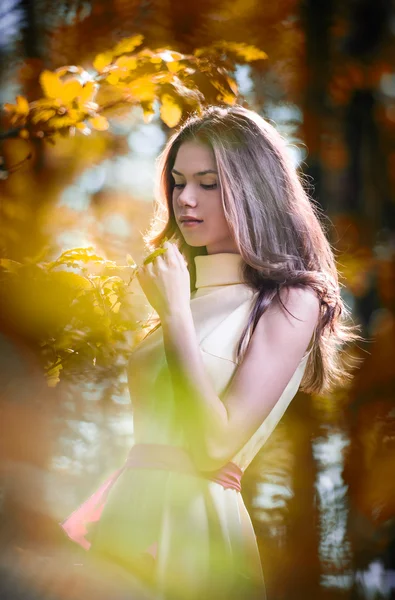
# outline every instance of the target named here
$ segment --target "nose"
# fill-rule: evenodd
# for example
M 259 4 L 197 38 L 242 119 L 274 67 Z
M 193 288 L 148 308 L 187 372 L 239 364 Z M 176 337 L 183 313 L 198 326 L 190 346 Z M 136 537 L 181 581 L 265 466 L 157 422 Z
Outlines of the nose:
M 190 206 L 196 206 L 196 194 L 193 185 L 190 185 L 186 184 L 182 189 L 179 194 L 177 200 L 180 206 L 182 207 L 187 205 Z

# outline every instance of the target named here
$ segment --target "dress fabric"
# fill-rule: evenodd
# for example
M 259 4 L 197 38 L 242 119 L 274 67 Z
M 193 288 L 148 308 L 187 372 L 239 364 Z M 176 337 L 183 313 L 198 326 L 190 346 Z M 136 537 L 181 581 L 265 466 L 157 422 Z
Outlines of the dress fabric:
M 255 533 L 240 492 L 204 478 L 185 473 L 163 469 L 125 468 L 118 474 L 107 496 L 98 522 L 91 533 L 92 550 L 128 566 L 154 589 L 156 598 L 166 600 L 192 600 L 208 598 L 226 599 L 265 600 L 265 585 Z M 220 397 L 231 380 L 238 365 L 236 358 L 237 343 L 247 320 L 257 293 L 244 283 L 241 270 L 242 258 L 240 254 L 220 253 L 195 257 L 197 290 L 191 295 L 191 310 L 206 372 L 216 392 Z M 128 374 L 134 424 L 135 444 L 163 444 L 188 449 L 188 440 L 178 411 L 164 349 L 162 331 L 160 327 L 139 343 L 131 355 Z M 306 352 L 285 390 L 269 415 L 242 449 L 232 458 L 232 462 L 244 472 L 275 428 L 297 391 L 304 373 L 308 356 Z

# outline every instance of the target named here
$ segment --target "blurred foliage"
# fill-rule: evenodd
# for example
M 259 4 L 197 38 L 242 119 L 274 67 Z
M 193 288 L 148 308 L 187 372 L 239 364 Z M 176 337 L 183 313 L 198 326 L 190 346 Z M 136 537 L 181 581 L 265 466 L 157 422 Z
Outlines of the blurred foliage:
M 9 128 L 1 137 L 43 138 L 51 142 L 56 134 L 73 135 L 78 132 L 88 136 L 93 129 L 104 132 L 110 126 L 106 116 L 118 116 L 132 106 L 141 105 L 146 121 L 154 115 L 154 102 L 160 102 L 160 117 L 168 127 L 176 127 L 187 107 L 189 112 L 200 109 L 205 100 L 198 85 L 211 85 L 216 91 L 216 102 L 233 105 L 237 100 L 238 88 L 234 77 L 235 61 L 246 63 L 267 58 L 266 54 L 253 46 L 242 43 L 217 43 L 208 47 L 196 49 L 193 55 L 186 55 L 166 48 L 153 51 L 146 47 L 134 52 L 142 45 L 143 36 L 139 34 L 122 40 L 111 50 L 98 54 L 93 61 L 94 70 L 73 65 L 60 67 L 54 71 L 44 70 L 39 78 L 44 97 L 30 102 L 24 96 L 18 95 L 15 104 L 6 103 L 4 107 L 7 114 Z M 7 173 L 3 167 L 3 179 Z
M 131 286 L 138 268 L 132 256 L 127 256 L 128 265 L 119 265 L 96 254 L 94 248 L 74 248 L 64 252 L 53 261 L 43 262 L 41 257 L 31 258 L 22 263 L 8 259 L 0 259 L 0 302 L 2 317 L 14 333 L 39 345 L 39 354 L 49 386 L 54 388 L 61 378 L 74 382 L 80 379 L 101 382 L 119 378 L 125 369 L 132 346 L 142 338 L 150 328 L 150 318 L 142 321 L 140 313 L 141 309 L 133 300 Z M 144 258 L 143 264 L 148 264 L 167 249 L 160 247 Z
M 137 266 L 130 257 L 130 265 L 120 266 L 94 253 L 94 248 L 79 248 L 66 251 L 53 261 L 43 262 L 40 258 L 27 260 L 23 263 L 7 259 L 0 259 L 1 298 L 2 316 L 14 333 L 39 345 L 42 364 L 50 386 L 56 385 L 61 377 L 68 378 L 88 377 L 96 381 L 117 375 L 124 369 L 131 343 L 130 334 L 141 332 L 147 324 L 140 321 L 133 311 L 131 284 Z

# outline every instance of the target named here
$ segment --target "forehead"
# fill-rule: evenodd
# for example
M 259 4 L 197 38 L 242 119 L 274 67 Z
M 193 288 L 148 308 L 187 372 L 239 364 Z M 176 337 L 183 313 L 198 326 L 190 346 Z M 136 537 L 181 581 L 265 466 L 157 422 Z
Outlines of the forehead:
M 187 141 L 182 144 L 179 149 L 176 158 L 174 166 L 175 169 L 185 175 L 192 174 L 209 169 L 216 170 L 216 163 L 214 155 L 211 149 L 205 145 L 194 141 Z

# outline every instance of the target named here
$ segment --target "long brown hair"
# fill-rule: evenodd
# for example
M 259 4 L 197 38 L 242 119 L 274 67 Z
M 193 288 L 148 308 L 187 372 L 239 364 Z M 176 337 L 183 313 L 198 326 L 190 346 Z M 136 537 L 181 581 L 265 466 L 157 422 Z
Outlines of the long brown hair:
M 360 328 L 351 322 L 351 313 L 341 296 L 341 290 L 334 252 L 327 238 L 320 209 L 305 191 L 301 179 L 292 163 L 284 140 L 274 127 L 256 113 L 240 106 L 226 107 L 209 107 L 200 115 L 191 116 L 169 140 L 158 160 L 159 172 L 157 183 L 155 211 L 150 227 L 144 239 L 147 247 L 151 251 L 160 246 L 165 237 L 176 243 L 187 261 L 191 280 L 191 291 L 195 290 L 196 277 L 194 257 L 207 253 L 206 247 L 194 248 L 186 244 L 175 220 L 172 204 L 174 180 L 171 174 L 179 148 L 184 141 L 195 140 L 211 148 L 215 157 L 221 189 L 224 214 L 244 262 L 243 271 L 245 283 L 258 292 L 248 321 L 239 341 L 237 351 L 239 361 L 243 356 L 260 317 L 276 298 L 283 304 L 280 295 L 281 290 L 290 286 L 309 287 L 314 289 L 320 300 L 321 311 L 301 386 L 306 393 L 326 393 L 353 377 L 346 368 L 340 351 L 346 343 L 362 339 L 356 331 Z

